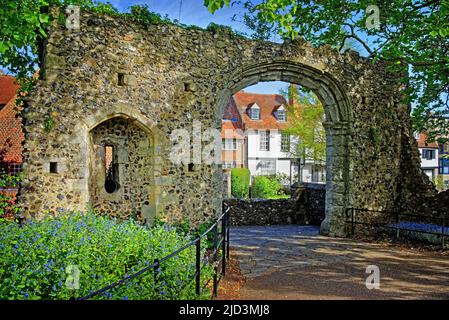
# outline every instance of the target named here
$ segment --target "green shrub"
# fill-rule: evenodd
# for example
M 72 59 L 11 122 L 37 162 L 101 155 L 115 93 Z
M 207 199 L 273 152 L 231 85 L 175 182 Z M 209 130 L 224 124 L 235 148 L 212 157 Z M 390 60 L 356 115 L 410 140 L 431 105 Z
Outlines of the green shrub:
M 282 189 L 282 186 L 279 181 L 276 177 L 258 176 L 253 178 L 252 193 L 252 198 L 274 198 L 278 196 Z
M 81 297 L 123 278 L 153 263 L 156 258 L 161 259 L 191 241 L 191 237 L 181 235 L 173 228 L 158 226 L 151 228 L 144 227 L 131 220 L 120 223 L 114 219 L 98 216 L 92 213 L 82 214 L 74 214 L 59 218 L 48 219 L 40 222 L 31 221 L 22 227 L 13 222 L 0 221 L 0 299 L 65 299 Z M 94 298 L 95 299 L 196 299 L 193 277 L 195 273 L 195 247 L 191 246 L 177 255 L 162 263 L 157 283 L 152 269 L 135 278 Z M 77 266 L 80 272 L 78 290 L 72 290 L 66 287 L 69 266 Z M 206 263 L 201 275 L 203 284 L 211 278 L 212 266 Z M 210 298 L 210 292 L 207 288 L 203 297 Z
M 173 227 L 176 231 L 176 232 L 182 236 L 192 236 L 190 237 L 195 238 L 206 232 L 215 222 L 215 220 L 210 219 L 198 225 L 198 226 L 192 230 L 190 221 L 187 217 L 181 221 L 176 222 L 169 225 L 164 221 L 156 217 L 155 225 L 160 226 L 167 227 L 165 226 Z M 215 233 L 211 232 L 206 235 L 205 241 L 206 249 L 211 250 L 213 249 L 214 234 Z
M 0 187 L 4 188 L 13 187 L 18 187 L 22 178 L 22 174 L 9 175 L 6 173 L 2 171 L 1 173 L 0 171 Z
M 246 168 L 233 168 L 231 171 L 231 193 L 233 197 L 238 198 L 248 198 L 249 192 L 250 174 L 250 170 Z

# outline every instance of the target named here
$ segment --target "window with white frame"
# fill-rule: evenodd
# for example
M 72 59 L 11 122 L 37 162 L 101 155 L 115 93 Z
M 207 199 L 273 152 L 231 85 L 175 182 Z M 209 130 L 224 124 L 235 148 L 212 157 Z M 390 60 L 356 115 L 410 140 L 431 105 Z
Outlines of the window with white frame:
M 276 117 L 278 121 L 286 121 L 286 111 L 282 105 L 276 112 Z
M 259 164 L 260 173 L 263 175 L 271 175 L 275 173 L 275 161 L 273 160 L 261 160 L 259 163 Z
M 232 162 L 224 162 L 222 166 L 224 168 L 222 169 L 227 169 L 236 168 L 237 166 L 236 162 L 234 161 Z
M 260 110 L 258 106 L 257 105 L 253 105 L 249 110 L 249 115 L 251 119 L 252 120 L 260 120 Z
M 435 159 L 436 155 L 435 157 L 435 150 L 433 149 L 423 149 L 422 152 L 422 159 L 431 160 Z
M 225 150 L 237 150 L 237 143 L 235 138 L 233 139 L 222 139 L 222 149 Z
M 290 152 L 290 134 L 289 134 L 285 132 L 281 132 L 281 152 Z
M 260 146 L 260 151 L 269 151 L 270 149 L 270 131 L 268 130 L 261 130 L 260 132 L 259 130 Z

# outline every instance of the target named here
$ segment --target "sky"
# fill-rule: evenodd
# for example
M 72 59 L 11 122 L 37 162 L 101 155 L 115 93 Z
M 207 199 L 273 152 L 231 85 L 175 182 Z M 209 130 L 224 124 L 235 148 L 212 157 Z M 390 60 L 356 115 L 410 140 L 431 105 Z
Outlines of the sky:
M 203 0 L 108 0 L 98 0 L 101 2 L 108 2 L 121 11 L 125 11 L 132 5 L 140 5 L 144 4 L 148 5 L 150 10 L 160 14 L 163 16 L 167 15 L 171 20 L 178 19 L 182 23 L 189 25 L 192 24 L 202 27 L 206 27 L 210 22 L 214 22 L 220 24 L 232 26 L 234 30 L 241 31 L 245 31 L 245 26 L 241 23 L 232 20 L 232 17 L 240 12 L 239 7 L 232 7 L 219 10 L 212 15 L 203 4 Z

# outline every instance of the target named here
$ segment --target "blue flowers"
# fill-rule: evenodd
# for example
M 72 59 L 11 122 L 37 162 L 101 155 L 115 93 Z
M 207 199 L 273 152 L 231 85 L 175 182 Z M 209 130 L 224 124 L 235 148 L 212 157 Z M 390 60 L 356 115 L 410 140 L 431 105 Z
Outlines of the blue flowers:
M 74 214 L 70 217 L 53 218 L 39 222 L 28 223 L 22 227 L 15 224 L 0 224 L 0 265 L 3 271 L 0 289 L 0 299 L 29 299 L 39 297 L 43 299 L 68 299 L 73 296 L 80 297 L 121 279 L 126 275 L 132 274 L 152 264 L 155 258 L 160 259 L 189 242 L 189 236 L 179 235 L 175 229 L 168 227 L 143 227 L 134 222 L 128 221 L 124 223 L 105 217 L 98 217 L 91 213 L 82 216 Z M 179 287 L 186 283 L 186 274 L 192 274 L 191 268 L 195 260 L 195 248 L 191 247 L 180 254 L 164 262 L 157 285 L 154 282 L 154 274 L 152 269 L 143 274 L 96 297 L 93 299 L 158 299 L 162 296 L 168 299 L 183 298 L 191 298 L 191 296 L 174 296 L 174 292 L 179 292 Z M 72 283 L 79 282 L 79 289 L 75 292 L 67 288 L 65 283 Z M 79 273 L 74 273 L 65 268 L 70 265 L 77 266 Z
M 389 225 L 389 227 L 394 228 L 398 227 L 404 230 L 400 230 L 400 234 L 404 236 L 406 235 L 416 239 L 426 240 L 435 243 L 439 243 L 441 240 L 441 236 L 442 232 L 449 237 L 449 227 L 445 227 L 443 230 L 443 227 L 439 225 L 428 223 L 422 223 L 403 221 L 398 224 L 397 223 Z

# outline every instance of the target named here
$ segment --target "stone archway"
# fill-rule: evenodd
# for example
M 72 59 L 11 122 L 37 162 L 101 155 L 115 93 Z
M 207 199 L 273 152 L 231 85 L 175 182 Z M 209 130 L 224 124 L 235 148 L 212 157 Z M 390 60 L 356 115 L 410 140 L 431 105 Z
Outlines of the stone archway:
M 61 212 L 69 210 L 84 210 L 90 201 L 89 132 L 99 124 L 116 116 L 129 117 L 150 130 L 154 139 L 154 194 L 152 212 L 165 217 L 188 218 L 194 225 L 220 213 L 222 196 L 221 167 L 217 164 L 179 165 L 170 161 L 170 151 L 173 145 L 169 137 L 174 130 L 184 129 L 192 133 L 192 123 L 198 120 L 203 128 L 219 129 L 224 106 L 231 95 L 246 86 L 260 81 L 279 80 L 298 84 L 314 90 L 326 107 L 328 172 L 326 220 L 322 227 L 323 234 L 344 235 L 343 211 L 349 206 L 378 210 L 393 211 L 412 206 L 419 199 L 429 199 L 435 192 L 427 178 L 420 173 L 419 153 L 411 131 L 409 108 L 403 101 L 400 76 L 389 72 L 387 63 L 379 62 L 373 63 L 353 52 L 342 54 L 329 46 L 315 47 L 301 40 L 278 43 L 256 41 L 239 37 L 223 29 L 193 30 L 171 25 L 154 25 L 144 28 L 124 18 L 105 16 L 83 10 L 79 30 L 69 30 L 59 26 L 49 30 L 45 78 L 30 96 L 24 114 L 26 136 L 24 159 L 24 178 L 19 198 L 25 217 L 34 217 L 43 212 Z M 50 116 L 55 122 L 55 128 L 50 133 L 42 129 Z M 378 219 L 374 214 L 365 219 Z
M 320 98 L 325 110 L 325 120 L 324 125 L 326 132 L 326 205 L 325 213 L 326 217 L 321 226 L 321 234 L 336 234 L 341 235 L 345 234 L 344 215 L 345 208 L 351 207 L 351 188 L 352 164 L 349 147 L 351 140 L 351 126 L 352 120 L 350 103 L 345 93 L 333 76 L 307 65 L 283 60 L 251 65 L 234 72 L 229 78 L 225 88 L 219 94 L 217 115 L 221 118 L 230 96 L 247 87 L 263 81 L 282 81 L 297 84 L 312 90 Z

